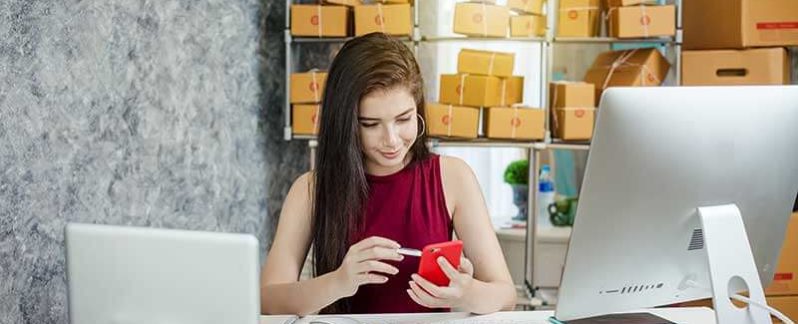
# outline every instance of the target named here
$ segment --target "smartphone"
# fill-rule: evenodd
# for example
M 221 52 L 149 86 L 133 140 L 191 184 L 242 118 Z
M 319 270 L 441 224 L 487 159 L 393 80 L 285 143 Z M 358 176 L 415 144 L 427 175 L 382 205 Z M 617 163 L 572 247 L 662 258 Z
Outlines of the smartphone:
M 463 242 L 461 240 L 438 243 L 425 246 L 422 252 L 419 267 L 418 274 L 433 283 L 439 286 L 448 286 L 450 281 L 438 264 L 437 259 L 442 256 L 457 270 L 460 265 L 460 260 Z

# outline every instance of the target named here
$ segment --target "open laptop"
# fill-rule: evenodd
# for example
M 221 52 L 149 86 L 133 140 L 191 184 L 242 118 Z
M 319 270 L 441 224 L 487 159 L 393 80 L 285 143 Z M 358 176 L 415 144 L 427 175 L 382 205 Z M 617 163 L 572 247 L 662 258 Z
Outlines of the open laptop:
M 71 324 L 100 323 L 211 323 L 258 324 L 260 314 L 259 285 L 258 240 L 251 235 L 69 223 L 66 228 L 67 275 L 69 294 L 69 315 Z

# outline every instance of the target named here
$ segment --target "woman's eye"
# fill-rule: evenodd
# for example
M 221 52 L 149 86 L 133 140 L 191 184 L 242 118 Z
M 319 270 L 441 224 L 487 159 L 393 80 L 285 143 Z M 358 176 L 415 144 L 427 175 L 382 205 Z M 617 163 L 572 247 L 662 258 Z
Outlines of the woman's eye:
M 365 128 L 371 128 L 377 126 L 377 124 L 375 123 L 361 123 L 361 126 Z
M 406 122 L 410 120 L 410 117 L 408 117 L 404 118 L 398 119 L 399 122 Z

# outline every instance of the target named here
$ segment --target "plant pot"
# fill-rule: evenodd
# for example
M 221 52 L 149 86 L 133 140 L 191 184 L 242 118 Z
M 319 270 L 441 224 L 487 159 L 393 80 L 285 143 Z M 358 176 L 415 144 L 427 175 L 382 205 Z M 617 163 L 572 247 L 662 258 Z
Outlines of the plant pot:
M 519 209 L 518 214 L 511 219 L 518 221 L 523 221 L 527 220 L 528 214 L 528 185 L 523 184 L 514 184 L 516 185 L 511 185 L 513 190 L 513 204 Z

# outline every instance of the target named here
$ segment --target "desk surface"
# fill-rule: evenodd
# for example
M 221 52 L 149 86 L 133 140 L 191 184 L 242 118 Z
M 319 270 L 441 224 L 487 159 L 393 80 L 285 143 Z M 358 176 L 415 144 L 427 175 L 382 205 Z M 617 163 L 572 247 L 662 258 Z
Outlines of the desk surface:
M 522 311 L 517 312 L 499 312 L 487 315 L 476 316 L 465 313 L 432 313 L 398 314 L 347 315 L 335 316 L 310 316 L 297 320 L 295 316 L 262 316 L 259 324 L 287 324 L 314 323 L 314 320 L 323 320 L 315 323 L 344 323 L 349 324 L 351 321 L 335 321 L 336 317 L 343 317 L 356 320 L 363 323 L 378 324 L 430 323 L 464 324 L 471 323 L 512 323 L 549 324 L 548 319 L 553 315 L 553 311 Z M 681 308 L 661 308 L 644 310 L 677 323 L 690 324 L 710 324 L 715 323 L 714 313 L 711 309 L 703 307 L 685 307 Z

